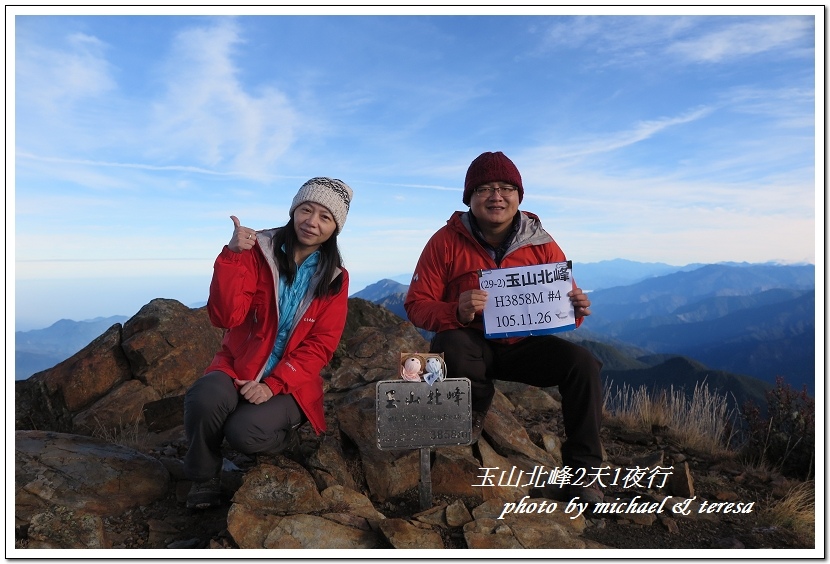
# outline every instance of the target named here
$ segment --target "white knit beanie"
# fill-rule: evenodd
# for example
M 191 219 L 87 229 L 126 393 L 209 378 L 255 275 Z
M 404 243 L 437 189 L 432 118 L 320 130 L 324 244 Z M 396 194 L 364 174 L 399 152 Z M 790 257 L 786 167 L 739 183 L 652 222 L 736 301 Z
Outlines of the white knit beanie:
M 333 214 L 337 227 L 337 235 L 341 232 L 345 223 L 353 193 L 352 189 L 341 180 L 324 177 L 315 177 L 303 184 L 293 200 L 289 212 L 292 216 L 295 209 L 304 202 L 313 202 L 324 206 Z

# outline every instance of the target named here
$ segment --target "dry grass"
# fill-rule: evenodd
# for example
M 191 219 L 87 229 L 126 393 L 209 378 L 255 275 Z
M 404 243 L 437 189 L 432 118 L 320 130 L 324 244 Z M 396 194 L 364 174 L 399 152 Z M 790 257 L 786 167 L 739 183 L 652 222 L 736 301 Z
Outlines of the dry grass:
M 807 539 L 810 543 L 815 544 L 815 481 L 807 481 L 796 485 L 780 500 L 770 503 L 768 507 L 761 510 L 760 518 L 767 524 L 791 530 L 797 534 L 803 539 Z
M 96 427 L 92 432 L 92 436 L 100 439 L 106 442 L 138 450 L 140 450 L 148 444 L 149 433 L 140 418 L 130 423 L 125 424 L 120 421 L 118 427 L 110 427 L 103 424 L 95 417 Z
M 668 428 L 668 433 L 685 447 L 712 454 L 727 454 L 732 431 L 738 414 L 737 410 L 729 408 L 726 396 L 715 394 L 709 391 L 708 385 L 704 382 L 696 385 L 690 397 L 683 389 L 676 390 L 673 386 L 667 390 L 651 392 L 644 386 L 637 388 L 625 385 L 614 388 L 611 382 L 605 391 L 604 408 L 607 418 L 622 425 L 649 431 L 655 426 Z

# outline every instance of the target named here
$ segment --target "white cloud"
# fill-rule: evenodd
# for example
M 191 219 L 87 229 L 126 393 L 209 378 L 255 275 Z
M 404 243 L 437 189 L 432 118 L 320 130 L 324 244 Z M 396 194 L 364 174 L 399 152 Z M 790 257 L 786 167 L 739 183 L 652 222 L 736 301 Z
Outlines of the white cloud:
M 710 108 L 698 108 L 677 116 L 637 122 L 629 129 L 614 133 L 607 133 L 590 139 L 574 140 L 564 147 L 547 147 L 538 149 L 534 152 L 553 154 L 562 160 L 615 151 L 642 142 L 658 135 L 666 130 L 676 126 L 683 125 L 696 121 L 710 114 L 714 110 Z
M 96 97 L 112 92 L 117 86 L 112 74 L 114 69 L 105 57 L 107 46 L 100 40 L 92 36 L 80 33 L 72 33 L 65 37 L 61 47 L 47 47 L 23 42 L 19 44 L 16 59 L 16 98 L 18 105 L 26 107 L 38 107 L 42 110 L 60 111 L 67 104 L 76 103 L 87 98 Z
M 697 16 L 584 16 L 578 17 L 559 18 L 544 32 L 541 51 L 566 49 L 592 52 L 602 57 L 591 59 L 590 66 L 602 66 L 648 62 L 651 66 L 664 54 L 690 62 L 722 63 L 746 56 L 778 50 L 787 49 L 798 55 L 806 55 L 812 45 L 813 26 L 809 17 L 785 17 L 763 16 L 750 19 Z
M 687 60 L 697 62 L 720 62 L 757 54 L 792 46 L 806 38 L 813 32 L 813 26 L 808 18 L 761 18 L 748 22 L 738 23 L 685 40 L 678 41 L 667 48 L 667 52 L 678 55 Z
M 148 129 L 148 135 L 153 141 L 153 147 L 148 153 L 155 159 L 171 162 L 181 161 L 198 163 L 202 166 L 262 178 L 274 172 L 277 162 L 295 139 L 299 118 L 285 95 L 273 88 L 265 87 L 255 94 L 246 89 L 241 82 L 235 60 L 236 46 L 242 42 L 236 22 L 223 18 L 212 26 L 188 28 L 177 36 L 165 73 L 166 92 L 153 106 L 153 124 Z

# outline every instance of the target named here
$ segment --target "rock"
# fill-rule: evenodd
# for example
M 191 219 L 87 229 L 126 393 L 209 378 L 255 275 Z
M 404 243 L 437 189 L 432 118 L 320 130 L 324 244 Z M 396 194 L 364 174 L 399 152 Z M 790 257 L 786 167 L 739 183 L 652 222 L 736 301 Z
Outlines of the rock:
M 154 299 L 124 324 L 121 347 L 129 363 L 133 376 L 157 391 L 160 397 L 181 394 L 202 374 L 221 345 L 222 330 L 212 326 L 208 317 L 206 308 L 192 309 L 175 300 L 163 299 Z
M 46 383 L 32 378 L 15 382 L 15 396 L 14 400 L 15 412 L 15 430 L 45 430 L 68 433 L 72 433 L 72 415 L 66 406 L 62 391 L 58 389 L 50 390 Z
M 482 518 L 467 523 L 463 528 L 465 541 L 468 548 L 473 549 L 519 549 L 524 548 L 512 533 L 512 531 L 509 527 L 505 527 L 493 518 Z
M 670 534 L 675 535 L 680 533 L 679 528 L 677 524 L 676 520 L 671 517 L 660 515 L 659 519 L 661 523 Z
M 158 548 L 169 547 L 168 545 L 175 542 L 175 537 L 179 530 L 174 524 L 164 520 L 154 519 L 148 520 L 148 548 Z
M 126 447 L 83 436 L 37 431 L 17 431 L 15 435 L 15 515 L 27 521 L 34 515 L 61 505 L 69 510 L 104 516 L 120 515 L 126 509 L 149 503 L 167 494 L 169 475 L 160 461 Z
M 137 380 L 130 380 L 120 384 L 107 395 L 101 398 L 88 408 L 78 413 L 73 419 L 73 428 L 76 433 L 105 435 L 110 434 L 117 434 L 120 430 L 140 425 L 143 420 L 143 408 L 145 403 L 157 400 L 159 396 L 157 391 Z
M 643 468 L 654 469 L 663 465 L 665 454 L 663 450 L 658 451 L 634 458 L 631 463 L 632 466 L 636 466 Z
M 185 510 L 184 503 L 190 484 L 183 474 L 182 457 L 187 444 L 182 425 L 184 389 L 203 373 L 220 341 L 222 331 L 208 326 L 205 308 L 193 311 L 172 300 L 154 300 L 124 326 L 111 328 L 73 360 L 78 370 L 53 369 L 15 385 L 15 546 L 38 548 L 333 548 L 454 548 L 491 549 L 608 548 L 595 540 L 612 531 L 627 542 L 643 540 L 644 546 L 654 546 L 654 536 L 685 544 L 688 529 L 700 537 L 700 546 L 739 548 L 736 538 L 750 545 L 790 542 L 778 528 L 744 534 L 733 524 L 744 518 L 697 512 L 701 499 L 691 500 L 688 514 L 591 516 L 589 530 L 584 516 L 571 520 L 562 502 L 549 512 L 553 500 L 526 498 L 537 471 L 561 467 L 561 423 L 557 390 L 499 381 L 493 405 L 485 421 L 483 437 L 474 445 L 433 447 L 430 473 L 435 506 L 419 512 L 420 453 L 418 449 L 381 451 L 376 442 L 375 386 L 380 379 L 396 379 L 400 351 L 426 351 L 429 345 L 411 325 L 367 301 L 350 300 L 347 329 L 330 365 L 323 370 L 327 432 L 317 437 L 307 424 L 300 429 L 305 458 L 301 465 L 279 456 L 254 460 L 223 445 L 222 506 L 199 514 Z M 692 471 L 708 475 L 706 499 L 733 500 L 749 491 L 786 494 L 795 483 L 784 483 L 774 472 L 751 470 L 725 459 L 704 467 L 707 460 L 701 452 L 687 461 L 684 445 L 665 440 L 667 454 L 654 448 L 654 433 L 605 426 L 604 439 L 614 459 L 609 471 L 674 464 L 671 483 L 659 491 L 677 496 L 667 501 L 666 508 L 695 496 Z M 617 484 L 606 491 L 606 501 L 625 494 L 648 496 L 648 478 L 636 484 Z M 151 456 L 76 433 L 102 434 L 110 440 L 129 441 Z M 507 504 L 521 504 L 532 510 L 501 515 Z M 669 535 L 654 535 L 655 516 Z M 91 368 L 109 370 L 108 374 L 90 374 Z M 112 372 L 120 355 L 123 371 Z M 628 447 L 625 440 L 648 448 Z M 486 474 L 495 482 L 484 486 Z
M 425 340 L 409 322 L 401 322 L 392 327 L 360 327 L 346 342 L 345 348 L 349 353 L 341 362 L 337 370 L 332 373 L 329 382 L 331 391 L 349 390 L 362 385 L 378 381 L 399 378 L 397 368 L 400 361 L 400 352 L 413 351 L 426 351 L 428 346 Z
M 102 519 L 97 515 L 93 515 L 79 511 L 73 511 L 61 506 L 56 506 L 44 512 L 33 515 L 28 530 L 29 548 L 54 549 L 92 549 L 110 548 L 106 544 Z
M 284 468 L 270 464 L 260 464 L 249 471 L 245 476 L 242 485 L 233 496 L 233 503 L 242 505 L 254 512 L 270 514 L 289 514 L 313 512 L 323 510 L 325 505 L 310 474 L 296 463 Z
M 739 540 L 733 537 L 727 537 L 716 540 L 712 548 L 721 549 L 744 549 L 745 545 Z
M 513 452 L 523 454 L 533 460 L 550 468 L 556 466 L 556 460 L 548 453 L 534 444 L 530 439 L 525 429 L 515 418 L 512 414 L 513 407 L 504 395 L 497 390 L 490 408 L 484 422 L 484 431 L 495 450 L 503 454 Z
M 447 504 L 442 503 L 428 509 L 413 515 L 413 518 L 418 521 L 429 525 L 433 525 L 441 527 L 447 527 L 448 525 L 446 517 L 446 510 Z
M 227 519 L 227 528 L 228 532 L 239 547 L 243 549 L 264 549 L 264 541 L 270 533 L 284 517 L 250 510 L 243 505 L 234 503 L 229 509 Z
M 366 520 L 373 529 L 377 529 L 379 523 L 387 517 L 378 512 L 367 497 L 351 489 L 337 485 L 326 489 L 321 494 L 321 498 L 330 511 L 338 510 L 338 512 L 352 514 L 360 517 Z
M 471 515 L 467 508 L 461 500 L 457 500 L 447 506 L 445 513 L 447 525 L 451 527 L 460 527 L 473 520 Z
M 377 447 L 376 434 L 375 396 L 374 385 L 369 385 L 351 391 L 338 405 L 337 413 L 340 429 L 358 447 L 361 457 L 361 462 L 367 485 L 373 499 L 384 501 L 417 486 L 420 479 L 420 454 L 419 450 L 403 451 L 382 451 Z
M 471 446 L 454 446 L 452 447 L 441 447 L 435 448 L 435 459 L 431 469 L 432 490 L 434 495 L 446 494 L 450 495 L 471 496 L 481 497 L 481 488 L 474 485 L 475 478 L 480 472 L 480 462 L 473 457 Z
M 544 431 L 541 435 L 544 447 L 544 448 L 553 458 L 555 463 L 554 467 L 562 467 L 562 456 L 561 452 L 562 442 L 561 438 L 557 435 L 549 431 Z
M 730 502 L 728 501 L 736 502 L 740 499 L 739 495 L 733 491 L 729 490 L 720 490 L 715 493 L 715 498 L 720 501 L 725 501 Z
M 76 354 L 52 368 L 33 375 L 30 380 L 43 382 L 50 395 L 59 391 L 68 410 L 74 413 L 91 404 L 102 397 L 118 384 L 131 378 L 129 365 L 121 347 L 121 324 L 116 324 Z
M 143 407 L 143 415 L 146 426 L 151 431 L 158 433 L 175 427 L 182 424 L 184 413 L 184 394 L 168 397 L 146 402 Z
M 321 440 L 318 449 L 307 459 L 307 466 L 317 484 L 318 489 L 323 490 L 331 486 L 340 485 L 353 490 L 359 489 L 349 470 L 342 451 L 342 445 L 331 436 L 326 434 Z
M 667 482 L 667 489 L 670 494 L 686 498 L 691 498 L 695 496 L 693 479 L 689 468 L 688 461 L 673 465 L 672 473 Z
M 286 517 L 280 520 L 266 538 L 263 544 L 264 548 L 303 549 L 365 549 L 378 548 L 382 542 L 376 533 L 346 526 L 324 518 L 311 515 L 299 514 Z
M 382 522 L 380 526 L 382 532 L 393 548 L 400 549 L 440 549 L 444 548 L 443 541 L 440 535 L 431 529 L 426 529 L 419 527 L 404 519 L 396 518 L 394 519 L 387 519 Z
M 515 484 L 517 471 L 524 471 L 520 468 L 516 469 L 516 464 L 507 458 L 501 456 L 492 449 L 487 441 L 482 438 L 477 442 L 481 458 L 481 465 L 480 474 L 476 474 L 476 490 L 485 501 L 495 499 L 509 502 L 519 499 L 523 496 L 528 494 L 530 488 L 511 485 L 510 479 L 512 475 Z M 485 476 L 492 476 L 492 479 L 485 479 Z
M 543 413 L 561 410 L 561 402 L 554 399 L 548 392 L 541 388 L 519 383 L 507 382 L 499 382 L 499 388 L 514 406 L 521 406 L 529 412 L 539 412 Z
M 475 508 L 472 513 L 475 520 L 464 527 L 465 537 L 470 548 L 486 548 L 482 544 L 488 544 L 501 535 L 512 537 L 512 541 L 498 540 L 505 547 L 534 549 L 547 548 L 586 548 L 585 542 L 578 538 L 587 525 L 583 514 L 573 519 L 557 506 L 554 511 L 541 510 L 543 501 L 550 509 L 549 500 L 527 499 L 524 500 L 526 510 L 522 513 L 505 513 L 502 519 L 497 519 L 504 511 L 504 503 L 497 500 L 490 500 Z

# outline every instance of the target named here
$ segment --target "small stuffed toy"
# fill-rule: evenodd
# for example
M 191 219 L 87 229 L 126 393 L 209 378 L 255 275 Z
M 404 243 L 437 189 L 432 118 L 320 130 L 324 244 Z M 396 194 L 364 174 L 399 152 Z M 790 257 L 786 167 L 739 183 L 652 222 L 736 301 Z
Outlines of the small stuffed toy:
M 443 381 L 445 376 L 440 359 L 436 357 L 429 357 L 426 361 L 426 372 L 424 379 L 430 386 L 437 381 Z
M 422 372 L 422 364 L 420 359 L 416 357 L 408 357 L 404 362 L 401 371 L 401 376 L 403 380 L 410 381 L 421 381 L 420 375 Z

